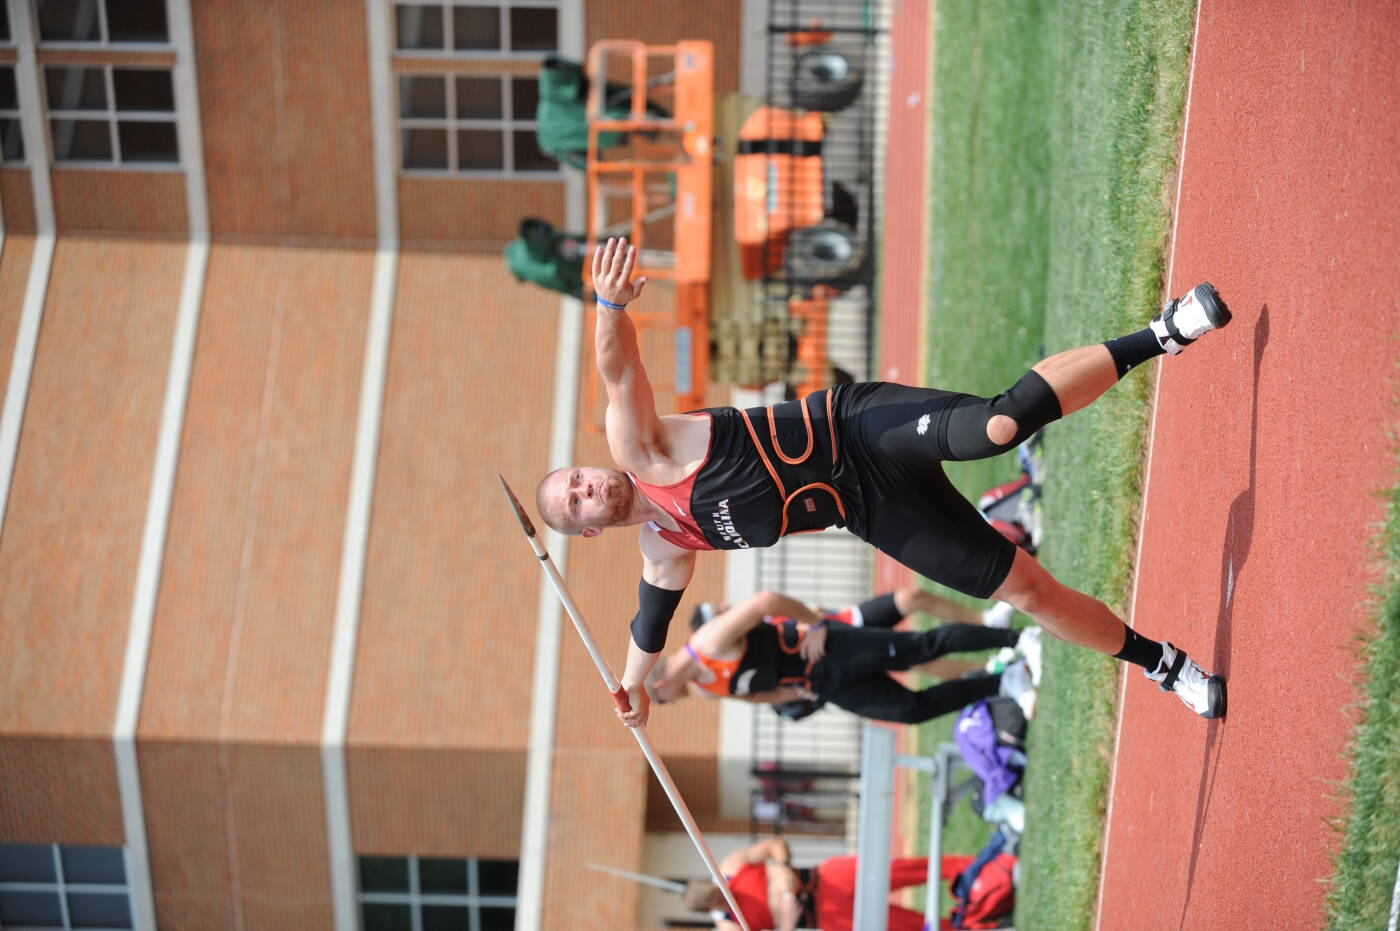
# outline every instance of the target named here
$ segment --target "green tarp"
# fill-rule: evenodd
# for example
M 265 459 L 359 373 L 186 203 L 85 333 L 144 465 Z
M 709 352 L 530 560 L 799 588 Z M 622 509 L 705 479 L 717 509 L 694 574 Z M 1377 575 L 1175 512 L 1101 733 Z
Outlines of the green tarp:
M 517 280 L 529 282 L 559 293 L 582 299 L 582 260 L 579 254 L 581 238 L 556 232 L 548 222 L 534 218 L 527 218 L 521 222 L 519 237 L 509 243 L 504 250 L 507 265 Z

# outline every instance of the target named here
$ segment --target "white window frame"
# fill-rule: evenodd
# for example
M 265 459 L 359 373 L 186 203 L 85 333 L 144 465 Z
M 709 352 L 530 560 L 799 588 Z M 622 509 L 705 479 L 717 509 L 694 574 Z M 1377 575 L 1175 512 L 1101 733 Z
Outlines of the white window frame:
M 412 2 L 408 0 L 389 0 L 394 57 L 402 59 L 436 58 L 454 60 L 469 59 L 538 61 L 551 54 L 560 54 L 560 49 L 545 51 L 511 50 L 510 11 L 519 8 L 548 9 L 556 11 L 556 46 L 563 46 L 561 0 L 451 0 L 431 0 L 427 2 Z M 482 49 L 457 50 L 450 47 L 454 37 L 446 11 L 455 7 L 497 8 L 500 15 L 502 48 L 496 50 Z M 443 17 L 444 48 L 439 50 L 429 49 L 403 49 L 398 47 L 397 10 L 403 6 L 438 7 Z
M 7 167 L 23 167 L 29 165 L 30 149 L 30 141 L 25 137 L 22 123 L 21 110 L 17 99 L 15 109 L 0 109 L 0 119 L 12 118 L 21 124 L 20 129 L 21 138 L 24 149 L 24 158 L 17 160 L 6 160 L 0 153 L 0 165 Z M 0 63 L 0 70 L 8 69 L 14 72 L 17 68 L 17 63 Z M 0 48 L 9 43 L 0 42 Z M 19 80 L 16 74 L 15 81 Z M 1 4 L 5 0 L 0 0 Z M 16 86 L 18 98 L 18 90 Z
M 177 159 L 170 162 L 147 161 L 129 162 L 122 159 L 118 123 L 123 122 L 159 122 L 178 123 L 178 97 L 171 111 L 117 110 L 116 106 L 113 70 L 157 71 L 169 74 L 174 91 L 174 69 L 170 66 L 128 65 L 120 63 L 91 64 L 47 63 L 41 66 L 45 113 L 44 121 L 51 145 L 51 165 L 57 169 L 69 169 L 179 172 L 183 170 L 183 152 L 179 149 L 178 128 L 176 133 Z M 54 109 L 47 100 L 48 72 L 52 69 L 102 70 L 107 104 L 106 109 Z M 58 158 L 53 133 L 53 120 L 102 120 L 107 123 L 113 159 L 109 161 L 87 159 L 79 160 Z
M 528 74 L 455 72 L 396 72 L 395 76 L 395 93 L 399 103 L 396 132 L 397 165 L 399 173 L 409 177 L 502 178 L 537 180 L 561 180 L 562 174 L 557 163 L 547 171 L 515 168 L 514 133 L 518 131 L 534 132 L 538 126 L 535 119 L 518 119 L 513 117 L 513 80 L 518 79 L 534 79 L 538 84 L 538 76 Z M 498 78 L 502 85 L 502 117 L 497 119 L 458 118 L 456 105 L 457 81 L 458 77 L 474 79 Z M 457 133 L 458 129 L 499 131 L 504 134 L 502 150 L 505 166 L 501 169 L 458 169 L 458 148 Z M 403 157 L 403 129 L 443 130 L 447 132 L 448 167 L 444 169 L 405 167 Z M 446 117 L 405 117 L 402 113 L 402 98 L 400 81 L 405 78 L 446 80 Z
M 469 908 L 470 931 L 480 931 L 480 909 L 495 907 L 517 909 L 518 896 L 484 895 L 479 892 L 478 858 L 443 858 L 465 863 L 468 877 L 468 892 L 464 894 L 456 893 L 422 893 L 419 877 L 419 858 L 416 854 L 403 857 L 381 857 L 408 861 L 409 891 L 405 893 L 369 892 L 357 888 L 357 903 L 365 904 L 409 905 L 413 931 L 422 931 L 422 907 L 438 905 Z
M 67 892 L 86 893 L 119 894 L 126 897 L 133 928 L 135 927 L 135 912 L 131 899 L 129 881 L 131 873 L 128 853 L 125 847 L 107 849 L 120 849 L 123 857 L 123 871 L 129 882 L 121 884 L 70 883 L 65 880 L 59 844 L 49 844 L 54 862 L 56 882 L 0 882 L 0 891 L 17 892 L 35 892 L 54 893 L 58 896 L 64 931 L 83 931 L 91 926 L 74 926 L 71 922 L 67 897 Z
M 170 14 L 168 1 L 166 4 L 167 38 L 165 42 L 144 42 L 112 41 L 109 36 L 107 16 L 107 4 L 114 0 L 97 0 L 100 38 L 92 41 L 67 39 L 57 40 L 46 40 L 42 38 L 37 0 L 19 0 L 28 3 L 33 25 L 35 41 L 39 49 L 58 50 L 70 49 L 74 50 L 117 49 L 127 51 L 174 51 L 174 45 L 170 38 Z

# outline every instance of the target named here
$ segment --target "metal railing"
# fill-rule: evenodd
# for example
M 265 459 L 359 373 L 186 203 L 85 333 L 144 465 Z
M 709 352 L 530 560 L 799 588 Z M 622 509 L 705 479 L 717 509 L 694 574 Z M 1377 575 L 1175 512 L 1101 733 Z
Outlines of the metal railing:
M 855 381 L 869 380 L 876 370 L 873 335 L 883 189 L 883 134 L 889 70 L 888 3 L 878 0 L 770 0 L 768 27 L 766 105 L 798 112 L 823 112 L 824 131 L 820 146 L 827 217 L 821 226 L 840 231 L 846 242 L 801 253 L 791 247 L 794 239 L 768 245 L 783 255 L 765 254 L 762 300 L 764 318 L 786 319 L 791 301 L 807 296 L 816 284 L 832 284 L 840 294 L 828 300 L 827 351 L 832 366 Z M 755 705 L 752 735 L 751 831 L 756 835 L 794 831 L 854 838 L 861 719 L 829 705 L 799 722 L 780 716 L 767 707 Z M 870 598 L 874 551 L 846 531 L 831 531 L 786 538 L 780 546 L 757 553 L 757 584 L 815 605 L 836 608 Z M 825 282 L 812 262 L 840 255 L 848 247 L 849 268 Z M 795 209 L 799 199 L 770 191 L 769 201 Z M 783 400 L 771 388 L 764 402 Z M 776 226 L 795 230 L 796 217 Z

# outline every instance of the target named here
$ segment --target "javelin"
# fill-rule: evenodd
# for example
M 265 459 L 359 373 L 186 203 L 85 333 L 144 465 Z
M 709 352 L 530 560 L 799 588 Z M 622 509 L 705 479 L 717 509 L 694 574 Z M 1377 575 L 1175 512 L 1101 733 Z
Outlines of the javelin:
M 681 893 L 685 891 L 687 887 L 684 883 L 619 869 L 590 861 L 585 864 L 589 868 L 633 881 L 665 890 L 670 892 Z
M 561 575 L 538 539 L 534 526 L 503 477 L 498 475 L 503 490 L 533 551 L 540 561 L 618 708 L 625 712 L 632 710 L 627 695 L 613 674 L 610 666 L 599 650 L 581 613 L 568 591 Z M 661 785 L 710 873 L 712 879 L 721 891 L 732 913 L 744 931 L 750 930 L 729 886 L 664 763 L 653 747 L 644 727 L 628 728 L 636 739 Z

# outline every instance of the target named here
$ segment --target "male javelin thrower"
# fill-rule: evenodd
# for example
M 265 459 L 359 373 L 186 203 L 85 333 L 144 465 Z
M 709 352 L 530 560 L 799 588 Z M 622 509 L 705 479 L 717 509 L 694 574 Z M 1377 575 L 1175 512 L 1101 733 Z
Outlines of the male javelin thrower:
M 1205 718 L 1225 715 L 1226 685 L 1169 642 L 1152 640 L 1133 630 L 1099 600 L 1061 584 L 1031 556 L 994 530 L 948 480 L 940 463 L 990 457 L 1010 450 L 1048 423 L 1090 404 L 1134 367 L 1164 353 L 1177 354 L 1205 333 L 1230 323 L 1230 312 L 1211 284 L 1199 284 L 1136 333 L 1055 354 L 1035 364 L 1008 390 L 992 398 L 886 383 L 847 384 L 819 391 L 802 400 L 745 410 L 726 408 L 659 416 L 626 304 L 640 296 L 647 279 L 632 280 L 636 250 L 623 239 L 610 239 L 594 251 L 592 273 L 597 302 L 594 355 L 609 398 L 604 429 L 617 468 L 570 466 L 545 475 L 536 491 L 541 519 L 561 533 L 594 538 L 606 528 L 641 525 L 642 576 L 623 678 L 633 710 L 617 714 L 630 727 L 646 723 L 650 702 L 643 684 L 665 644 L 666 632 L 701 550 L 770 546 L 785 534 L 842 526 L 919 574 L 971 596 L 1009 602 L 1056 638 L 1139 665 L 1147 676 Z

